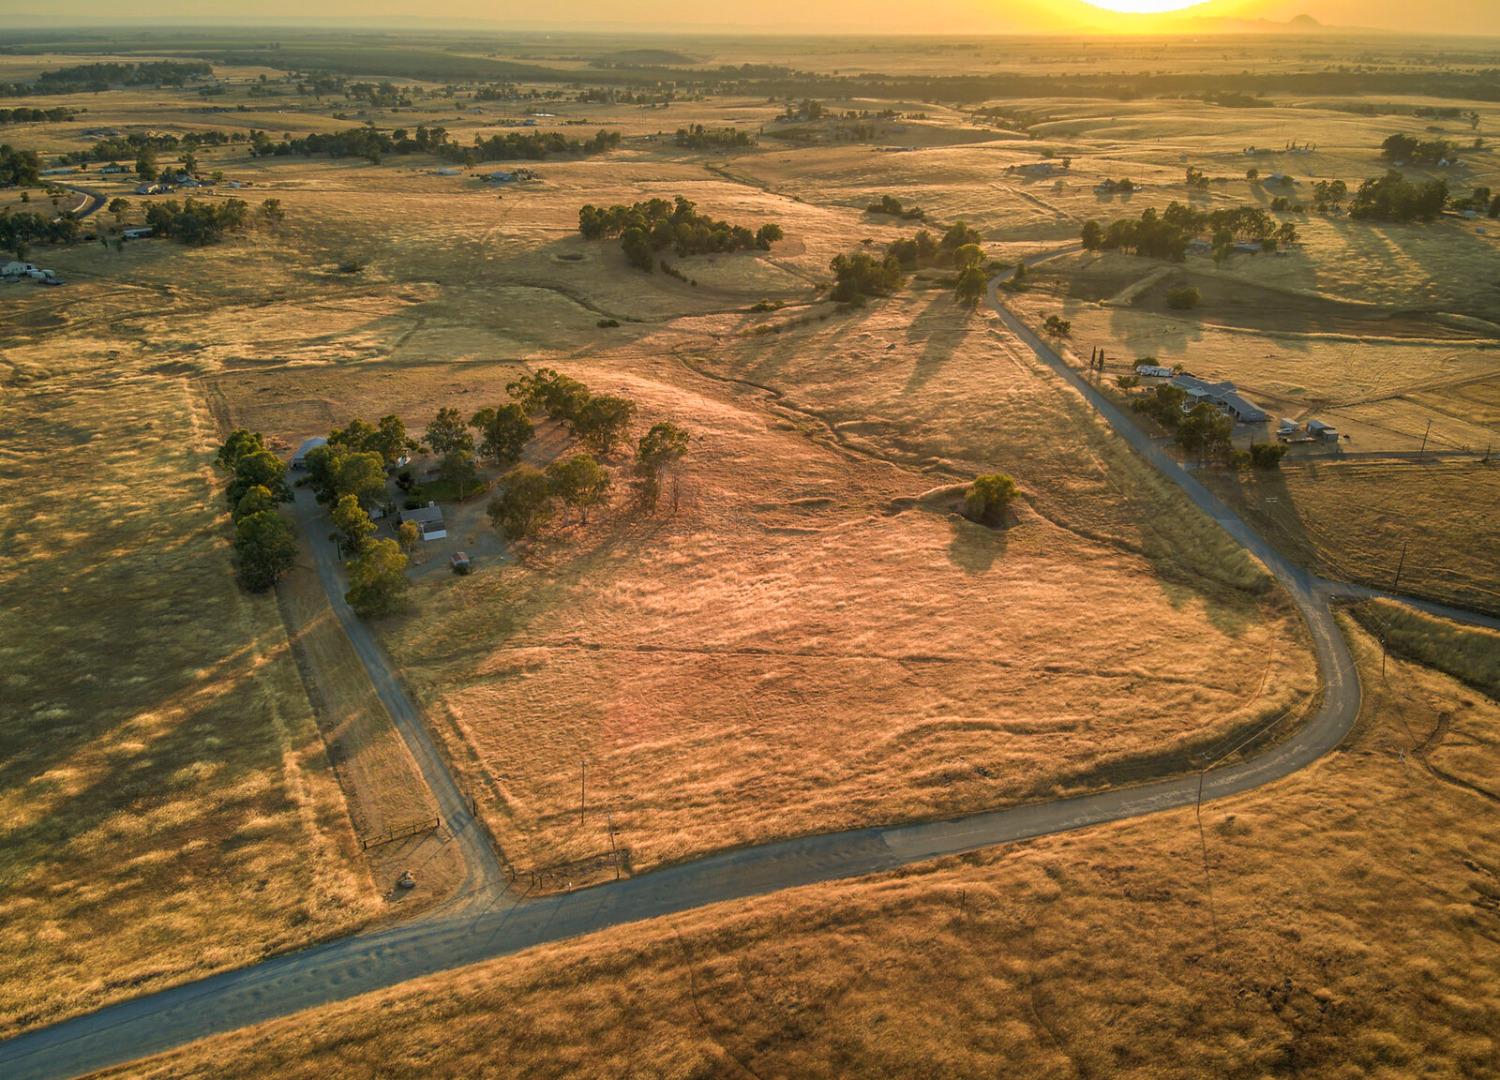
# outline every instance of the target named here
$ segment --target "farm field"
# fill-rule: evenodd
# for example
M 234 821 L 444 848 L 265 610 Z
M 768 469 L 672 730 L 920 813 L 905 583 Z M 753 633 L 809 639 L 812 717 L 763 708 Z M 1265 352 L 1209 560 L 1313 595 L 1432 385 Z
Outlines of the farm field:
M 994 1075 L 997 1069 L 1043 1076 L 1094 1074 L 1153 1076 L 1251 1075 L 1284 1069 L 1317 1076 L 1417 1071 L 1483 1075 L 1492 1059 L 1500 996 L 1492 922 L 1497 895 L 1494 792 L 1498 781 L 1492 750 L 1500 729 L 1494 698 L 1437 670 L 1397 658 L 1381 680 L 1378 645 L 1355 629 L 1368 687 L 1358 732 L 1341 753 L 1277 787 L 1204 807 L 1202 846 L 1191 810 L 930 864 L 857 882 L 814 887 L 541 948 L 192 1046 L 111 1076 L 315 1076 L 337 1068 L 611 1076 L 642 1070 L 692 1074 L 745 1070 L 760 1075 Z
M 244 596 L 229 577 L 211 468 L 210 421 L 183 380 L 150 370 L 151 357 L 124 341 L 85 328 L 25 352 L 40 362 L 6 366 L 0 487 L 7 557 L 0 571 L 4 660 L 0 683 L 0 748 L 3 752 L 3 867 L 0 1033 L 36 1024 L 353 929 L 376 916 L 339 792 L 327 770 L 313 717 L 274 600 Z M 21 348 L 12 322 L 3 354 L 7 361 Z
M 962 222 L 976 229 L 984 277 L 1030 274 L 1003 302 L 1076 361 L 1104 346 L 1106 387 L 1145 358 L 1238 386 L 1273 416 L 1335 422 L 1340 440 L 1295 448 L 1275 470 L 1193 462 L 1194 474 L 1283 553 L 1329 579 L 1393 586 L 1463 608 L 1500 614 L 1500 464 L 1500 223 L 1455 212 L 1410 225 L 1275 209 L 1299 234 L 1283 253 L 1165 260 L 1081 249 L 1081 226 L 1177 203 L 1270 208 L 1272 191 L 1245 171 L 1293 173 L 1300 200 L 1318 179 L 1378 177 L 1388 134 L 1453 139 L 1461 160 L 1406 170 L 1463 192 L 1500 184 L 1500 105 L 1475 98 L 1500 54 L 1478 46 L 1461 66 L 1430 41 L 1095 39 L 674 39 L 287 33 L 284 50 L 234 27 L 177 42 L 142 27 L 103 39 L 28 36 L 0 56 L 0 90 L 71 64 L 205 58 L 213 73 L 169 84 L 0 96 L 0 106 L 71 107 L 73 118 L 0 127 L 50 168 L 106 139 L 156 140 L 140 167 L 185 168 L 184 136 L 204 185 L 141 195 L 133 152 L 0 193 L 0 222 L 61 213 L 90 191 L 107 199 L 67 244 L 36 236 L 1 253 L 53 269 L 65 285 L 0 282 L 0 606 L 1 1036 L 387 922 L 454 911 L 471 840 L 543 894 L 781 839 L 1009 807 L 1186 774 L 1257 732 L 1292 733 L 1322 700 L 1307 624 L 1274 578 L 981 304 L 962 306 L 950 249 L 891 287 L 844 299 L 834 262 Z M 1489 636 L 1374 603 L 1343 620 L 1366 666 L 1361 725 L 1344 749 L 1283 783 L 1204 809 L 1211 896 L 1195 819 L 1179 813 L 616 929 L 320 1013 L 208 1043 L 122 1076 L 360 1071 L 835 1074 L 1181 1074 L 1484 1072 L 1500 1002 L 1493 952 L 1496 692 Z M 334 521 L 298 481 L 296 553 L 270 593 L 247 592 L 215 452 L 233 429 L 252 429 L 280 459 L 357 418 L 398 417 L 415 440 L 449 408 L 463 420 L 509 401 L 508 384 L 550 370 L 634 405 L 622 439 L 597 454 L 611 485 L 587 515 L 556 502 L 528 537 L 506 538 L 485 512 L 510 467 L 484 460 L 474 496 L 443 499 L 447 536 L 410 552 L 403 603 L 347 633 L 329 600 Z M 620 235 L 585 239 L 579 209 L 684 197 L 709 217 L 781 237 L 693 255 L 677 227 L 636 268 Z M 391 453 L 376 537 L 445 486 L 437 451 Z M 125 236 L 187 199 L 248 212 L 220 238 Z M 653 505 L 641 497 L 636 442 L 660 421 L 685 429 L 688 449 Z M 518 462 L 544 471 L 589 446 L 579 421 L 539 411 Z M 999 471 L 1016 494 L 988 525 L 964 516 L 968 485 Z M 433 762 L 391 720 L 418 713 L 460 795 L 429 788 Z M 364 842 L 441 816 L 458 797 L 478 821 L 369 847 Z M 391 134 L 380 153 L 316 142 Z M 1232 77 L 1258 89 L 1226 98 L 1203 88 Z M 922 212 L 904 218 L 870 206 L 886 195 Z M 1167 299 L 1186 284 L 1200 291 L 1191 311 Z
M 1214 476 L 1214 489 L 1279 544 L 1328 577 L 1429 596 L 1448 602 L 1494 612 L 1500 609 L 1500 524 L 1494 509 L 1500 505 L 1500 468 L 1471 461 L 1386 462 L 1334 461 L 1287 464 L 1275 475 L 1236 481 Z

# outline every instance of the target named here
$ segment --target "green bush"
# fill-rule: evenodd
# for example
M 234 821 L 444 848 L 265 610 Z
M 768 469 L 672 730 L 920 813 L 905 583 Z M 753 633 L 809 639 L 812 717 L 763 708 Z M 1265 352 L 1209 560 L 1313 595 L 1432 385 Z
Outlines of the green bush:
M 1186 286 L 1170 290 L 1167 295 L 1167 303 L 1170 308 L 1178 310 L 1189 310 L 1197 307 L 1201 301 L 1201 295 L 1197 287 Z

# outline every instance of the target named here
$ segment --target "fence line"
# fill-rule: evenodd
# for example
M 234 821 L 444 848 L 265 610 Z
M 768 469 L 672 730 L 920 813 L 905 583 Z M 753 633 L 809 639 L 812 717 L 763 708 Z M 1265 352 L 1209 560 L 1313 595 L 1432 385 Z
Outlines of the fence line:
M 365 850 L 404 838 L 435 830 L 441 826 L 441 817 L 435 816 L 430 818 L 394 827 L 382 833 L 360 838 L 360 847 Z

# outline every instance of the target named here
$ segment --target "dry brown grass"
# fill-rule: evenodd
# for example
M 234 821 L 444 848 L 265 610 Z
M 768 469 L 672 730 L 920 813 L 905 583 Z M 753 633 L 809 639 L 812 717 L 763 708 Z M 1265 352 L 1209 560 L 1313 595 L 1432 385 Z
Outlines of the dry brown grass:
M 436 817 L 437 809 L 431 793 L 345 633 L 330 608 L 322 585 L 310 563 L 312 558 L 304 536 L 299 566 L 278 585 L 277 599 L 303 683 L 314 710 L 356 837 L 373 839 L 382 833 Z M 377 890 L 405 916 L 441 900 L 462 880 L 464 861 L 444 830 L 440 829 L 389 843 L 376 844 L 365 851 Z M 417 888 L 398 889 L 393 882 L 407 868 L 417 875 Z
M 3 890 L 0 894 L 0 1031 L 11 1031 L 348 930 L 371 916 L 368 883 L 349 859 L 352 835 L 272 598 L 248 598 L 233 584 L 208 452 L 210 433 L 183 380 L 142 373 L 150 353 L 111 351 L 108 342 L 77 336 L 6 351 L 38 376 L 32 384 L 11 381 L 3 407 L 5 562 L 0 568 L 3 708 L 0 713 Z
M 1404 543 L 1408 548 L 1399 583 L 1399 590 L 1485 610 L 1500 611 L 1500 525 L 1493 508 L 1500 503 L 1500 467 L 1451 460 L 1427 463 L 1362 461 L 1285 465 L 1279 472 L 1234 478 L 1218 473 L 1203 473 L 1212 486 L 1277 545 L 1327 576 L 1389 589 L 1394 585 Z
M 1396 659 L 1382 682 L 1375 642 L 1356 631 L 1368 688 L 1358 730 L 1346 748 L 1291 780 L 1205 808 L 1211 899 L 1191 811 L 916 866 L 896 874 L 803 889 L 537 949 L 202 1043 L 117 1073 L 136 1077 L 381 1075 L 464 1075 L 1057 1076 L 1182 1077 L 1492 1075 L 1500 1017 L 1500 951 L 1494 929 L 1500 895 L 1500 845 L 1494 819 L 1500 777 L 1492 751 L 1500 732 L 1500 705 L 1438 673 Z

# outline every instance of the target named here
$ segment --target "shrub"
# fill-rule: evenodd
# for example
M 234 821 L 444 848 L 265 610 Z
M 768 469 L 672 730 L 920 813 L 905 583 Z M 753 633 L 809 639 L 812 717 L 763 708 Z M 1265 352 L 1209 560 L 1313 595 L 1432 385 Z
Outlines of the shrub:
M 1282 459 L 1289 448 L 1281 443 L 1270 443 L 1260 444 L 1252 444 L 1249 453 L 1249 462 L 1254 468 L 1268 470 L 1279 468 Z
M 1197 307 L 1201 300 L 1201 294 L 1196 287 L 1186 286 L 1170 290 L 1167 295 L 1167 303 L 1170 308 L 1178 310 L 1189 310 Z
M 964 499 L 965 514 L 974 521 L 993 525 L 1003 520 L 1004 513 L 1017 493 L 1017 486 L 1011 477 L 1003 473 L 994 473 L 977 476 L 967 490 Z

